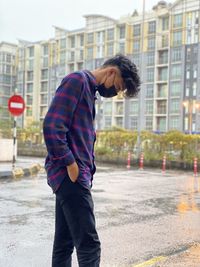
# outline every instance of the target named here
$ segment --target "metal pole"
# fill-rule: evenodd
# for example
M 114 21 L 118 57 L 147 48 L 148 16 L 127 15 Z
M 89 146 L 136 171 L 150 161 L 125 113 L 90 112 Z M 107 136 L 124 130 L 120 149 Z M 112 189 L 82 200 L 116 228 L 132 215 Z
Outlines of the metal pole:
M 17 135 L 17 118 L 18 117 L 14 116 L 14 120 L 13 131 L 13 156 L 12 167 L 15 168 L 16 156 L 17 149 L 16 145 Z M 19 89 L 15 88 L 14 93 L 16 95 L 18 90 Z
M 143 4 L 142 19 L 142 26 L 141 43 L 141 48 L 142 52 L 141 55 L 141 59 L 140 72 L 141 80 L 143 83 L 143 77 L 144 55 L 144 31 L 145 13 L 145 0 L 143 0 Z M 140 158 L 141 148 L 141 128 L 142 118 L 141 120 L 142 114 L 141 110 L 142 106 L 142 93 L 140 92 L 138 101 L 139 103 L 139 114 L 138 129 L 137 146 L 137 156 L 138 160 Z M 143 90 L 143 85 L 142 88 Z
M 14 116 L 14 120 L 13 135 L 13 158 L 12 165 L 13 169 L 15 167 L 16 157 L 16 150 L 17 152 L 16 145 L 17 130 L 16 126 L 17 118 L 18 117 Z
M 192 134 L 192 126 L 193 112 L 193 101 L 191 100 L 190 99 L 188 105 L 189 103 L 189 134 Z

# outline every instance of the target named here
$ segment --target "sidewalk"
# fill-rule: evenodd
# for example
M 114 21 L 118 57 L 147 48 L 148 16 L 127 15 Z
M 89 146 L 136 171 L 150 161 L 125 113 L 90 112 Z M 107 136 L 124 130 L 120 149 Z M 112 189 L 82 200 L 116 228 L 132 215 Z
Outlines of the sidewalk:
M 44 159 L 42 158 L 22 157 L 18 157 L 15 164 L 14 168 L 13 169 L 12 162 L 0 162 L 0 179 L 3 178 L 16 178 L 24 176 L 29 176 L 33 174 L 35 174 L 43 167 L 44 163 Z

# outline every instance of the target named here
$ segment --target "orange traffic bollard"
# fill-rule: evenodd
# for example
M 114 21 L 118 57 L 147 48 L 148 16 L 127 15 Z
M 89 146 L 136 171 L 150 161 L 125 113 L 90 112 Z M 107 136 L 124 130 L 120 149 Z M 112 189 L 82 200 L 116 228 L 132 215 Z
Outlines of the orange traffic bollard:
M 127 169 L 130 169 L 131 158 L 131 154 L 132 153 L 128 152 L 127 163 Z
M 166 156 L 163 156 L 162 170 L 162 173 L 165 173 L 166 169 Z
M 197 158 L 194 158 L 194 176 L 196 177 L 198 175 L 197 170 Z
M 143 170 L 144 164 L 144 155 L 145 154 L 141 153 L 140 160 L 140 168 L 138 169 Z

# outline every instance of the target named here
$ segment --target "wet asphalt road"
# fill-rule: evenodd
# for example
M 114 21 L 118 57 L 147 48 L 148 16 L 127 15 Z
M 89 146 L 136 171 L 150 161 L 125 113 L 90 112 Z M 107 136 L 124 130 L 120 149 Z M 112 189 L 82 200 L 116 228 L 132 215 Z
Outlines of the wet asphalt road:
M 195 242 L 200 243 L 200 178 L 194 178 L 191 173 L 171 172 L 164 175 L 158 170 L 141 171 L 135 170 L 118 169 L 110 167 L 99 167 L 98 171 L 95 176 L 93 191 L 97 227 L 102 245 L 102 267 L 123 267 L 133 266 L 155 257 L 173 255 L 184 250 Z M 44 172 L 40 172 L 37 176 L 15 180 L 0 180 L 0 267 L 50 267 L 54 225 L 54 196 L 46 183 L 46 176 Z M 77 266 L 75 255 L 73 266 Z

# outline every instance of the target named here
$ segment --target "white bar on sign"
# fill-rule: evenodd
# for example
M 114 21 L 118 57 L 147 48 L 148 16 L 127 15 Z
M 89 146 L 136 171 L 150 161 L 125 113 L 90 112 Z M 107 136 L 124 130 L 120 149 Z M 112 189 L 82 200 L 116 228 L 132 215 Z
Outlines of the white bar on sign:
M 21 103 L 11 102 L 10 107 L 13 108 L 17 108 L 22 109 L 23 108 L 23 104 Z

